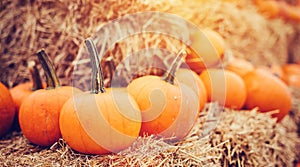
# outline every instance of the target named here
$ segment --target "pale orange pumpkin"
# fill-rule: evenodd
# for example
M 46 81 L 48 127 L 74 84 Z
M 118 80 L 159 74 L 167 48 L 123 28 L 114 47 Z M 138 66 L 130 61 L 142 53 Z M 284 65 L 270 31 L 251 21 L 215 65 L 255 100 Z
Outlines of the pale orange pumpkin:
M 11 95 L 9 91 L 5 85 L 0 82 L 0 137 L 1 137 L 7 133 L 8 133 L 11 128 L 14 119 L 15 113 L 15 106 Z
M 291 108 L 292 98 L 289 90 L 285 83 L 270 73 L 261 69 L 257 69 L 243 76 L 247 91 L 247 98 L 245 104 L 246 109 L 250 109 L 258 107 L 259 111 L 263 112 L 267 112 L 275 110 L 279 110 L 280 111 L 272 116 L 277 118 L 278 121 L 281 121 L 289 112 Z
M 231 58 L 233 59 L 229 59 L 227 63 L 226 61 L 226 65 L 225 67 L 226 69 L 235 73 L 242 77 L 243 76 L 249 72 L 254 70 L 254 67 L 252 63 L 244 59 L 240 58 Z
M 204 108 L 207 101 L 207 92 L 203 82 L 200 78 L 194 71 L 184 68 L 179 68 L 176 72 L 175 76 L 178 81 L 188 86 L 194 90 L 198 96 L 199 97 L 200 111 Z
M 191 40 L 192 44 L 188 50 L 188 54 L 186 58 L 186 62 L 192 70 L 199 74 L 200 72 L 209 67 L 214 67 L 221 63 L 224 56 L 225 48 L 225 40 L 220 34 L 213 30 L 209 29 L 204 29 L 201 31 L 192 32 L 191 36 Z
M 54 68 L 49 58 L 43 50 L 37 54 L 45 72 L 47 79 L 47 88 L 37 90 L 30 94 L 23 102 L 20 107 L 19 114 L 19 122 L 21 130 L 24 136 L 32 143 L 42 146 L 49 146 L 55 143 L 61 136 L 59 125 L 59 115 L 61 108 L 66 101 L 76 93 L 81 92 L 79 89 L 69 86 L 61 86 L 57 77 L 55 73 Z
M 198 116 L 199 106 L 199 100 L 196 93 L 189 87 L 177 81 L 176 78 L 174 81 L 174 75 L 182 56 L 185 54 L 180 52 L 167 73 L 162 78 L 158 76 L 151 76 L 151 75 L 140 77 L 131 81 L 128 86 L 128 91 L 133 97 L 136 101 L 140 108 L 142 113 L 142 121 L 143 119 L 140 135 L 151 134 L 167 139 L 174 140 L 180 140 L 184 138 L 189 132 L 193 126 Z
M 300 65 L 298 64 L 286 64 L 282 66 L 283 76 L 282 78 L 284 82 L 288 85 L 292 87 L 300 87 Z
M 204 84 L 208 94 L 208 101 L 213 102 L 217 101 L 220 105 L 230 108 L 237 109 L 241 109 L 243 106 L 245 102 L 246 98 L 246 88 L 243 79 L 238 75 L 228 70 L 220 69 L 215 69 L 211 68 L 204 71 L 200 74 L 200 78 L 201 78 Z
M 103 154 L 120 151 L 130 146 L 136 139 L 138 137 L 141 125 L 141 114 L 137 104 L 131 96 L 123 89 L 111 89 L 108 91 L 105 90 L 102 76 L 102 71 L 99 62 L 97 51 L 91 39 L 87 39 L 86 44 L 90 53 L 92 68 L 92 90 L 89 92 L 78 94 L 66 102 L 63 107 L 60 114 L 60 127 L 63 138 L 71 148 L 79 152 L 87 154 Z

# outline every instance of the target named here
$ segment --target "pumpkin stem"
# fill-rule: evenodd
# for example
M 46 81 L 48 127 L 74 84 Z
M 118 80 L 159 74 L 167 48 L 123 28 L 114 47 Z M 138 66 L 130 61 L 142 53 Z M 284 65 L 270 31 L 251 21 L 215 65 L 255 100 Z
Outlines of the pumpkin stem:
M 32 61 L 28 62 L 28 67 L 31 74 L 33 85 L 31 89 L 33 90 L 31 91 L 39 90 L 37 89 L 42 89 L 43 87 L 42 82 L 38 69 L 37 69 L 35 61 Z
M 85 40 L 85 43 L 87 47 L 88 51 L 90 55 L 91 62 L 92 68 L 92 86 L 91 93 L 94 94 L 98 94 L 99 92 L 103 93 L 105 92 L 103 79 L 103 75 L 101 66 L 99 62 L 100 62 L 99 56 L 95 46 L 92 40 L 92 39 L 89 38 Z
M 176 72 L 180 66 L 182 62 L 181 60 L 186 57 L 187 54 L 185 50 L 183 49 L 181 50 L 180 50 L 176 57 L 173 61 L 170 68 L 168 70 L 164 75 L 164 76 L 161 78 L 165 81 L 171 84 L 174 84 L 174 81 L 175 77 L 174 77 Z
M 45 72 L 46 78 L 47 88 L 45 89 L 52 89 L 60 86 L 60 83 L 54 69 L 54 67 L 52 63 L 49 58 L 49 57 L 44 50 L 42 50 L 37 53 L 37 55 L 39 60 L 42 65 L 43 68 Z

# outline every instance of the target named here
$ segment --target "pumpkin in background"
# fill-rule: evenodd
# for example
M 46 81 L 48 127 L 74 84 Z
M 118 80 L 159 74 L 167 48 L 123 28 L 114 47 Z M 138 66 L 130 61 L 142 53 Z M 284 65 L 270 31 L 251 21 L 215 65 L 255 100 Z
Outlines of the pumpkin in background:
M 226 69 L 235 73 L 242 77 L 243 76 L 249 72 L 255 69 L 254 68 L 254 67 L 252 63 L 244 59 L 240 58 L 233 58 L 229 59 L 225 66 Z
M 257 69 L 247 74 L 243 78 L 246 86 L 247 92 L 247 98 L 245 106 L 248 110 L 253 108 L 258 107 L 260 112 L 268 112 L 274 110 L 279 110 L 279 113 L 273 114 L 272 116 L 277 118 L 278 121 L 282 120 L 286 114 L 287 115 L 291 108 L 291 103 L 292 99 L 288 88 L 283 81 L 266 71 L 261 69 Z
M 294 87 L 300 87 L 300 65 L 298 64 L 286 64 L 282 66 L 283 74 L 284 72 L 283 77 L 283 81 L 288 85 Z
M 181 58 L 186 55 L 183 51 L 177 56 L 170 68 L 163 77 L 150 75 L 137 78 L 131 81 L 128 86 L 128 91 L 133 97 L 135 99 L 141 110 L 142 116 L 142 125 L 140 135 L 155 135 L 170 140 L 181 140 L 189 133 L 195 122 L 199 112 L 199 99 L 196 93 L 189 87 L 182 83 L 178 82 L 175 78 L 175 71 L 179 66 Z
M 206 70 L 201 73 L 200 77 L 202 80 L 204 84 L 207 91 L 208 97 L 208 101 L 212 102 L 217 101 L 219 104 L 229 108 L 236 109 L 241 109 L 243 106 L 245 102 L 246 98 L 246 88 L 244 83 L 241 77 L 238 75 L 230 71 L 222 69 L 215 69 L 211 68 Z
M 7 133 L 11 128 L 14 119 L 15 113 L 15 106 L 11 95 L 7 87 L 0 82 L 0 137 L 1 137 Z
M 200 111 L 204 108 L 207 101 L 207 92 L 203 82 L 195 72 L 191 70 L 184 68 L 179 68 L 176 72 L 175 76 L 178 81 L 188 86 L 194 90 L 198 96 L 199 98 Z
M 256 68 L 264 70 L 277 77 L 278 77 L 278 78 L 283 80 L 284 78 L 284 73 L 280 65 L 276 64 L 273 64 L 269 66 L 259 66 Z
M 188 54 L 186 58 L 186 62 L 192 70 L 199 74 L 200 72 L 209 67 L 213 67 L 218 65 L 220 64 L 222 59 L 223 59 L 225 48 L 225 42 L 223 37 L 215 31 L 214 31 L 210 29 L 204 29 L 201 31 L 192 32 L 191 37 L 192 44 L 191 45 L 188 51 Z
M 91 92 L 87 92 L 75 95 L 75 96 L 67 101 L 62 108 L 60 115 L 60 127 L 63 138 L 71 148 L 79 152 L 87 154 L 103 154 L 120 151 L 130 146 L 136 139 L 138 137 L 141 125 L 141 114 L 137 104 L 131 96 L 123 88 L 109 89 L 109 91 L 105 91 L 102 75 L 102 70 L 100 66 L 98 55 L 95 47 L 91 39 L 87 39 L 86 44 L 91 57 L 92 71 L 92 88 Z
M 53 65 L 44 51 L 40 51 L 37 55 L 42 65 L 46 75 L 47 83 L 47 88 L 37 90 L 30 94 L 23 102 L 20 107 L 19 116 L 19 122 L 21 130 L 26 138 L 31 142 L 38 145 L 43 146 L 49 146 L 56 142 L 61 136 L 59 126 L 59 115 L 61 108 L 65 102 L 77 92 L 80 92 L 80 90 L 70 86 L 61 86 L 57 77 L 55 73 Z

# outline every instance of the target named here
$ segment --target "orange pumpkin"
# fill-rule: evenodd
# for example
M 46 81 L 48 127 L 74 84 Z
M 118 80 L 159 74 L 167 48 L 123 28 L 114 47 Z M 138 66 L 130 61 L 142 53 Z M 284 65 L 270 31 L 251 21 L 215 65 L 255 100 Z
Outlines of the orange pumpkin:
M 258 66 L 257 68 L 264 70 L 265 70 L 275 76 L 281 79 L 283 79 L 284 75 L 283 71 L 280 65 L 276 64 L 273 64 L 269 66 Z
M 294 87 L 300 87 L 300 65 L 298 64 L 286 64 L 282 66 L 283 74 L 284 72 L 283 77 L 283 81 L 288 85 Z
M 196 93 L 189 87 L 177 81 L 176 78 L 174 81 L 174 75 L 182 56 L 186 54 L 180 52 L 179 56 L 175 60 L 172 65 L 171 68 L 162 78 L 158 76 L 152 76 L 150 75 L 137 78 L 133 80 L 129 83 L 128 88 L 128 92 L 131 94 L 138 104 L 141 110 L 142 114 L 142 121 L 143 119 L 140 135 L 151 134 L 167 139 L 174 140 L 179 140 L 185 137 L 189 132 L 193 126 L 198 115 L 199 107 L 199 101 Z
M 15 104 L 14 106 L 13 100 L 9 91 L 6 87 L 7 86 L 3 85 L 0 81 L 0 137 L 1 137 L 7 133 L 11 128 L 15 114 Z
M 283 119 L 285 115 L 287 115 L 291 108 L 291 95 L 287 86 L 278 78 L 266 71 L 261 69 L 257 69 L 247 74 L 243 78 L 246 86 L 247 92 L 247 99 L 245 105 L 246 109 L 250 109 L 258 107 L 261 112 L 268 112 L 274 110 L 279 110 L 278 113 L 271 115 L 279 121 Z
M 46 84 L 43 84 L 41 80 L 40 76 L 35 63 L 36 62 L 32 61 L 30 62 L 29 63 L 29 67 L 28 67 L 31 74 L 32 80 L 31 82 L 22 83 L 10 89 L 11 94 L 18 112 L 19 109 L 21 104 L 33 91 L 47 87 L 46 86 Z
M 207 69 L 201 73 L 200 77 L 202 80 L 204 84 L 208 94 L 208 101 L 212 102 L 217 101 L 219 104 L 229 108 L 237 109 L 241 109 L 243 106 L 245 102 L 246 98 L 246 88 L 244 83 L 241 77 L 238 75 L 230 71 L 222 69 Z
M 104 154 L 112 152 L 117 152 L 130 146 L 136 139 L 138 137 L 141 125 L 141 114 L 137 104 L 131 96 L 123 89 L 110 89 L 110 91 L 106 91 L 103 86 L 102 71 L 99 62 L 98 56 L 94 45 L 90 39 L 85 41 L 91 56 L 93 83 L 91 92 L 89 92 L 78 94 L 66 102 L 63 107 L 60 114 L 60 127 L 63 138 L 70 147 L 82 153 L 91 154 Z
M 204 108 L 207 101 L 207 92 L 203 82 L 195 72 L 191 70 L 183 68 L 179 68 L 181 69 L 178 69 L 175 75 L 177 80 L 182 83 L 188 86 L 194 90 L 198 96 L 199 97 L 200 111 Z
M 186 58 L 186 63 L 189 65 L 190 69 L 191 69 L 197 73 L 199 73 L 208 67 L 212 67 L 216 66 L 221 63 L 221 61 L 223 58 L 224 53 L 225 49 L 225 42 L 223 37 L 215 31 L 209 29 L 205 29 L 201 31 L 192 32 L 191 37 L 192 44 L 191 45 Z
M 23 102 L 20 107 L 19 116 L 19 121 L 20 127 L 25 137 L 31 142 L 38 145 L 43 146 L 49 146 L 56 142 L 61 136 L 59 126 L 59 115 L 61 108 L 66 101 L 75 93 L 81 91 L 71 86 L 61 86 L 57 77 L 55 73 L 54 68 L 48 57 L 44 51 L 41 51 L 37 54 L 45 72 L 47 79 L 47 88 L 37 90 L 30 94 Z
M 38 71 L 36 65 L 34 61 L 30 61 L 32 62 L 29 62 L 29 67 L 28 67 L 31 74 L 32 80 L 32 81 L 19 84 L 16 86 L 10 89 L 10 92 L 11 94 L 16 107 L 16 113 L 14 123 L 14 128 L 17 130 L 19 130 L 19 123 L 18 119 L 19 111 L 20 106 L 25 99 L 34 91 L 40 89 L 42 89 L 46 87 L 46 84 L 42 82 Z
M 238 58 L 233 58 L 231 59 L 227 62 L 226 63 L 225 69 L 226 67 L 226 69 L 235 73 L 242 77 L 243 76 L 249 72 L 255 69 L 254 68 L 254 67 L 252 63 L 244 59 Z

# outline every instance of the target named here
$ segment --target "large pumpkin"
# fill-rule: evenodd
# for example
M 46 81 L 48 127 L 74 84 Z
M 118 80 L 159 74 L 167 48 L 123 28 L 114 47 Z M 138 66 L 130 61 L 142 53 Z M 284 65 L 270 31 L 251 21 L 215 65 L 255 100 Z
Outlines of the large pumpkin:
M 3 85 L 0 81 L 0 137 L 1 137 L 7 133 L 11 128 L 14 119 L 15 113 L 15 106 L 13 100 L 9 91 L 6 87 L 7 86 Z
M 21 105 L 19 113 L 19 121 L 20 127 L 25 137 L 31 142 L 38 145 L 43 146 L 49 146 L 56 142 L 61 136 L 59 125 L 59 114 L 62 107 L 65 102 L 77 92 L 81 91 L 71 86 L 61 86 L 57 77 L 55 73 L 54 68 L 48 57 L 44 51 L 40 51 L 38 54 L 39 59 L 45 71 L 47 79 L 47 89 L 40 89 L 36 91 L 31 94 L 25 99 Z
M 279 110 L 280 111 L 272 116 L 276 117 L 279 121 L 283 119 L 285 115 L 287 115 L 291 108 L 291 95 L 288 88 L 283 81 L 266 71 L 261 69 L 257 69 L 247 74 L 243 78 L 246 86 L 247 92 L 247 97 L 245 105 L 246 108 L 251 109 L 257 107 L 263 112 L 267 112 L 275 110 Z
M 237 109 L 241 109 L 243 106 L 245 102 L 246 98 L 246 90 L 245 85 L 241 77 L 238 75 L 230 71 L 222 69 L 215 69 L 211 68 L 206 70 L 201 73 L 200 77 L 202 80 L 204 84 L 208 94 L 208 100 L 212 102 L 216 101 L 221 105 L 230 108 Z
M 138 137 L 141 125 L 141 114 L 137 104 L 131 96 L 123 89 L 111 89 L 107 92 L 103 86 L 102 71 L 99 62 L 98 56 L 95 47 L 90 38 L 86 41 L 91 57 L 93 77 L 92 80 L 93 83 L 91 92 L 81 93 L 68 100 L 63 107 L 60 114 L 60 127 L 63 138 L 70 147 L 82 153 L 91 154 L 104 154 L 112 152 L 117 152 L 130 146 L 136 139 Z
M 142 121 L 143 119 L 140 135 L 150 135 L 152 134 L 161 137 L 174 140 L 179 140 L 185 137 L 189 132 L 194 124 L 196 119 L 198 115 L 199 107 L 199 101 L 196 93 L 189 87 L 181 83 L 174 80 L 174 75 L 179 61 L 184 54 L 180 54 L 174 62 L 170 69 L 163 78 L 156 76 L 144 76 L 133 80 L 129 83 L 128 88 L 128 92 L 131 94 L 138 104 L 141 110 L 142 114 Z

